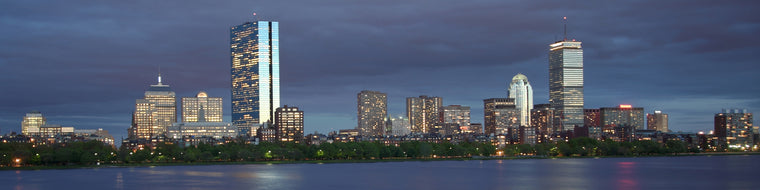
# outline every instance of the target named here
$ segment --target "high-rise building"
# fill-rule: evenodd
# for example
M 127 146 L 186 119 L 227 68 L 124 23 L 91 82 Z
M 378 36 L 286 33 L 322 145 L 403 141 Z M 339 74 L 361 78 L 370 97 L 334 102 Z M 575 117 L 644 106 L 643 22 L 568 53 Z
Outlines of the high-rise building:
M 231 70 L 232 118 L 233 124 L 243 127 L 251 127 L 256 124 L 272 122 L 276 108 L 280 107 L 279 44 L 278 22 L 264 21 L 258 21 L 256 22 L 247 22 L 241 25 L 231 27 L 230 32 Z
M 601 123 L 602 127 L 623 127 L 621 126 L 633 127 L 633 130 L 644 130 L 644 109 L 640 107 L 633 107 L 630 105 L 621 105 L 618 107 L 606 107 L 600 108 L 601 117 Z
M 754 144 L 753 137 L 753 115 L 745 109 L 724 109 L 722 113 L 716 114 L 714 118 L 714 133 L 718 146 L 722 148 L 728 148 L 747 149 Z
M 518 74 L 513 77 L 511 83 L 509 84 L 508 97 L 515 100 L 515 107 L 519 110 L 520 114 L 519 121 L 522 126 L 530 126 L 530 110 L 533 109 L 533 91 L 531 86 L 526 76 L 522 74 Z
M 386 125 L 385 119 L 387 118 L 387 94 L 381 92 L 364 90 L 357 94 L 358 104 L 358 128 L 361 136 L 367 136 L 385 135 Z
M 441 107 L 440 118 L 440 122 L 446 126 L 452 126 L 446 131 L 450 131 L 452 135 L 453 134 L 458 133 L 464 131 L 469 131 L 470 119 L 470 106 L 452 105 Z M 445 125 L 449 123 L 451 125 Z
M 584 109 L 584 126 L 589 127 L 600 127 L 601 125 L 601 116 L 600 109 Z
M 40 127 L 46 124 L 46 120 L 41 113 L 42 112 L 37 111 L 33 111 L 29 113 L 28 113 L 23 117 L 22 124 L 22 134 L 28 136 L 34 135 L 38 135 L 40 131 Z
M 407 97 L 407 116 L 409 120 L 411 127 L 411 133 L 430 133 L 433 126 L 439 122 L 439 110 L 442 106 L 442 97 L 430 97 L 424 95 L 417 97 Z
M 411 127 L 409 119 L 408 119 L 404 117 L 390 117 L 391 127 L 391 135 L 400 136 L 402 136 L 407 135 L 411 133 Z
M 292 142 L 299 143 L 303 142 L 304 132 L 304 115 L 303 111 L 298 109 L 298 107 L 289 107 L 286 105 L 283 107 L 278 108 L 275 112 L 275 117 L 276 139 L 281 142 Z
M 502 105 L 496 107 L 493 111 L 495 122 L 495 135 L 505 135 L 507 139 L 506 139 L 510 144 L 514 144 L 519 142 L 519 126 L 520 128 L 519 118 L 520 114 L 518 110 L 515 105 Z
M 565 40 L 556 42 L 550 45 L 549 60 L 549 79 L 550 103 L 555 110 L 555 114 L 560 115 L 560 125 L 563 131 L 573 130 L 575 125 L 582 126 L 584 123 L 584 117 L 583 108 L 584 104 L 583 87 L 583 51 L 581 46 L 581 42 L 575 40 L 571 41 Z
M 647 119 L 647 129 L 650 130 L 654 130 L 659 131 L 665 133 L 669 131 L 668 126 L 668 114 L 665 114 L 658 110 L 654 110 L 654 114 L 648 114 L 646 115 Z
M 149 89 L 145 93 L 145 98 L 136 100 L 135 109 L 133 116 L 132 126 L 129 130 L 129 139 L 148 139 L 155 136 L 164 134 L 167 132 L 167 128 L 177 121 L 177 114 L 175 92 L 172 91 L 169 85 L 162 84 L 160 73 L 158 79 L 158 84 L 154 85 L 150 85 Z
M 539 141 L 543 140 L 553 133 L 559 131 L 555 131 L 554 123 L 555 119 L 554 110 L 550 104 L 536 104 L 531 111 L 531 126 L 535 127 L 539 134 Z
M 484 131 L 485 135 L 489 135 L 493 134 L 495 135 L 499 134 L 497 131 L 497 119 L 495 110 L 498 109 L 511 108 L 515 108 L 515 103 L 514 99 L 510 98 L 491 98 L 489 99 L 484 99 Z
M 182 123 L 197 122 L 222 122 L 222 117 L 223 113 L 222 108 L 222 97 L 208 97 L 206 92 L 201 91 L 194 97 L 186 97 L 182 98 Z

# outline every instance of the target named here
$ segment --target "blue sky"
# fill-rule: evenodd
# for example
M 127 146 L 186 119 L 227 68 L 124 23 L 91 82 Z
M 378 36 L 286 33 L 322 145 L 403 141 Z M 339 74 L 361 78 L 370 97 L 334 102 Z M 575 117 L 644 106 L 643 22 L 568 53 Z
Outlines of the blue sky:
M 633 2 L 595 1 L 327 1 L 116 1 L 0 1 L 0 96 L 0 133 L 19 131 L 23 114 L 33 110 L 41 111 L 51 123 L 80 128 L 104 128 L 117 138 L 126 137 L 135 100 L 141 97 L 150 84 L 154 84 L 160 64 L 164 83 L 171 85 L 179 97 L 190 97 L 202 90 L 212 96 L 224 98 L 226 121 L 230 116 L 229 27 L 256 19 L 280 21 L 282 103 L 299 107 L 306 112 L 306 133 L 330 131 L 356 127 L 356 93 L 364 89 L 387 92 L 391 115 L 405 115 L 405 97 L 428 95 L 443 97 L 444 105 L 460 104 L 472 107 L 472 122 L 483 122 L 482 99 L 505 96 L 508 82 L 517 73 L 525 73 L 533 87 L 535 104 L 548 103 L 548 45 L 562 37 L 562 16 L 568 16 L 568 37 L 584 42 L 585 108 L 611 107 L 620 104 L 632 104 L 650 113 L 657 109 L 670 114 L 670 129 L 676 131 L 710 131 L 713 126 L 713 115 L 723 108 L 746 108 L 751 111 L 760 110 L 759 86 L 760 18 L 756 13 L 760 5 L 751 1 L 637 1 Z

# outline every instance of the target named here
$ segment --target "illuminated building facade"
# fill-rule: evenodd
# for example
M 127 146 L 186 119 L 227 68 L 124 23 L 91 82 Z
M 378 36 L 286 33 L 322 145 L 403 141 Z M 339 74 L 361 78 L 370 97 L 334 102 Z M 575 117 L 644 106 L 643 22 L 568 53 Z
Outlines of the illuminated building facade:
M 584 109 L 584 126 L 589 127 L 600 127 L 601 125 L 601 116 L 600 109 Z
M 271 122 L 276 108 L 280 107 L 280 87 L 279 64 L 279 41 L 278 22 L 262 21 L 248 22 L 231 28 L 230 33 L 231 68 L 232 120 L 233 124 L 240 126 L 245 126 L 250 127 L 256 124 Z
M 508 97 L 514 99 L 516 108 L 519 110 L 520 114 L 519 121 L 522 126 L 530 126 L 530 110 L 533 109 L 533 91 L 528 79 L 524 74 L 518 74 L 513 77 L 511 83 L 509 84 Z
M 583 84 L 583 51 L 581 46 L 581 42 L 563 40 L 550 45 L 549 60 L 549 79 L 550 103 L 555 110 L 555 114 L 560 116 L 560 125 L 563 131 L 573 130 L 575 125 L 582 126 L 584 123 L 584 116 L 583 109 L 584 105 Z
M 22 124 L 22 134 L 28 136 L 37 135 L 40 131 L 40 127 L 46 124 L 46 118 L 38 111 L 33 111 L 29 113 L 28 113 L 23 117 Z
M 226 122 L 190 122 L 188 123 L 176 123 L 172 126 L 168 128 L 167 136 L 170 138 L 177 139 L 197 138 L 208 137 L 216 139 L 220 139 L 224 137 L 235 137 L 238 135 L 237 128 L 230 123 Z
M 602 127 L 615 127 L 628 126 L 633 127 L 633 130 L 644 130 L 644 109 L 640 107 L 633 107 L 630 105 L 621 105 L 618 107 L 606 107 L 600 108 L 601 117 L 601 123 Z
M 531 126 L 535 127 L 540 136 L 539 141 L 543 140 L 545 136 L 548 139 L 548 135 L 559 131 L 555 131 L 554 123 L 555 119 L 554 110 L 550 104 L 536 104 L 531 111 Z
M 653 114 L 649 114 L 649 113 L 646 115 L 647 119 L 647 129 L 650 130 L 654 130 L 659 131 L 665 133 L 669 132 L 668 125 L 668 114 L 665 114 L 658 110 L 655 110 Z
M 222 117 L 223 113 L 222 108 L 222 97 L 208 97 L 206 92 L 201 91 L 194 97 L 186 97 L 182 98 L 182 123 L 199 122 L 222 122 Z
M 365 136 L 385 135 L 387 112 L 387 94 L 381 92 L 364 90 L 357 94 L 358 104 L 358 113 L 357 118 L 360 135 Z
M 304 132 L 304 113 L 296 107 L 289 107 L 286 105 L 283 107 L 277 108 L 275 112 L 275 119 L 276 139 L 281 142 L 292 142 L 299 143 L 303 142 Z
M 499 134 L 497 131 L 497 124 L 496 109 L 515 108 L 515 103 L 514 99 L 510 98 L 492 98 L 484 100 L 484 131 L 485 135 L 495 135 Z
M 129 130 L 129 139 L 148 139 L 155 136 L 166 134 L 167 128 L 177 121 L 176 99 L 175 94 L 168 85 L 162 84 L 160 73 L 158 79 L 158 84 L 149 86 L 151 87 L 145 92 L 145 98 L 136 100 L 135 109 L 133 117 L 132 125 Z
M 411 125 L 409 119 L 402 117 L 390 117 L 391 127 L 391 135 L 398 136 L 402 136 L 407 135 L 411 133 Z
M 507 136 L 507 140 L 512 144 L 519 142 L 519 132 L 518 130 L 520 126 L 519 119 L 520 113 L 515 105 L 505 105 L 501 106 L 497 106 L 493 111 L 493 115 L 495 120 L 495 135 L 503 135 Z
M 714 118 L 714 133 L 718 146 L 722 148 L 729 148 L 746 149 L 753 145 L 753 115 L 745 109 L 724 109 L 722 113 L 716 114 Z
M 470 106 L 452 105 L 441 107 L 440 117 L 441 117 L 440 122 L 445 126 L 449 124 L 448 126 L 454 126 L 452 127 L 447 127 L 451 134 L 455 134 L 461 132 L 468 132 L 466 133 L 472 132 L 469 130 L 470 120 Z
M 409 120 L 411 127 L 411 133 L 430 133 L 434 125 L 440 121 L 439 117 L 440 109 L 442 106 L 442 97 L 429 97 L 424 95 L 417 97 L 409 97 L 406 99 L 407 111 L 407 116 Z

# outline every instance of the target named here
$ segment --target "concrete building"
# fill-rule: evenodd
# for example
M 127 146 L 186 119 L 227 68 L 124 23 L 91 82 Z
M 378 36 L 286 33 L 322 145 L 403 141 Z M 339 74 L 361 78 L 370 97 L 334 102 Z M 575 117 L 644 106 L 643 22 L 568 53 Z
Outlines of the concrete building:
M 640 107 L 633 107 L 630 105 L 621 105 L 618 107 L 606 107 L 600 108 L 601 117 L 601 123 L 602 127 L 630 126 L 632 126 L 634 130 L 644 130 L 644 109 Z
M 753 114 L 745 109 L 723 109 L 722 113 L 715 114 L 714 121 L 714 140 L 719 148 L 749 149 L 754 143 L 753 134 Z
M 222 104 L 222 97 L 208 97 L 206 92 L 201 91 L 194 97 L 186 97 L 182 98 L 182 123 L 197 122 L 222 122 L 223 111 Z
M 406 100 L 407 116 L 411 125 L 411 133 L 429 133 L 433 126 L 440 121 L 439 117 L 440 109 L 442 106 L 442 97 L 430 97 L 424 95 L 417 97 L 408 97 Z
M 515 103 L 514 99 L 510 98 L 492 98 L 488 99 L 484 99 L 484 131 L 485 135 L 495 135 L 501 133 L 497 131 L 497 122 L 496 109 L 508 109 L 506 108 L 516 109 Z
M 446 127 L 443 128 L 448 128 L 451 130 L 451 134 L 455 134 L 459 133 L 463 131 L 469 131 L 470 117 L 470 106 L 452 105 L 441 107 L 440 118 L 441 118 L 440 123 Z
M 157 85 L 151 85 L 145 93 L 145 97 L 142 99 L 137 99 L 135 105 L 135 110 L 133 114 L 132 126 L 128 129 L 129 135 L 129 139 L 148 139 L 157 136 L 166 134 L 167 128 L 177 121 L 177 111 L 175 94 L 171 89 L 169 85 L 162 84 L 162 80 L 159 72 L 158 81 Z
M 647 114 L 647 129 L 650 130 L 654 130 L 659 131 L 665 133 L 669 132 L 668 123 L 668 114 L 665 114 L 658 110 L 655 110 L 653 114 Z
M 364 90 L 357 94 L 358 106 L 358 114 L 357 118 L 358 122 L 358 128 L 361 136 L 366 136 L 385 135 L 387 112 L 387 94 L 381 92 Z
M 23 118 L 21 126 L 22 126 L 22 134 L 28 136 L 37 135 L 40 131 L 40 127 L 46 124 L 46 118 L 38 111 L 33 111 L 31 112 L 26 114 Z
M 304 135 L 304 112 L 296 107 L 289 107 L 286 105 L 283 107 L 278 108 L 275 112 L 275 123 L 274 123 L 276 130 L 276 139 L 281 142 L 289 142 L 302 143 Z
M 238 134 L 237 128 L 230 123 L 226 122 L 190 122 L 188 123 L 176 123 L 168 129 L 167 137 L 174 139 L 192 138 L 209 137 L 216 139 L 220 139 L 224 137 L 236 137 Z

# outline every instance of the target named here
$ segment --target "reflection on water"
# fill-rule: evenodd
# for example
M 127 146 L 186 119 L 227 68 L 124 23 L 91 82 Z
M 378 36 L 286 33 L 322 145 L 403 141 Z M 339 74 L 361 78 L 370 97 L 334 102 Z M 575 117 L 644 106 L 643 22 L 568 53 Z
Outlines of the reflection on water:
M 751 189 L 760 186 L 760 181 L 754 180 L 755 168 L 760 168 L 760 156 L 722 156 L 702 157 L 687 157 L 617 158 L 585 159 L 484 160 L 470 161 L 397 162 L 375 163 L 315 164 L 249 165 L 179 166 L 56 170 L 24 171 L 0 171 L 0 189 L 217 189 L 621 189 L 707 189 Z

